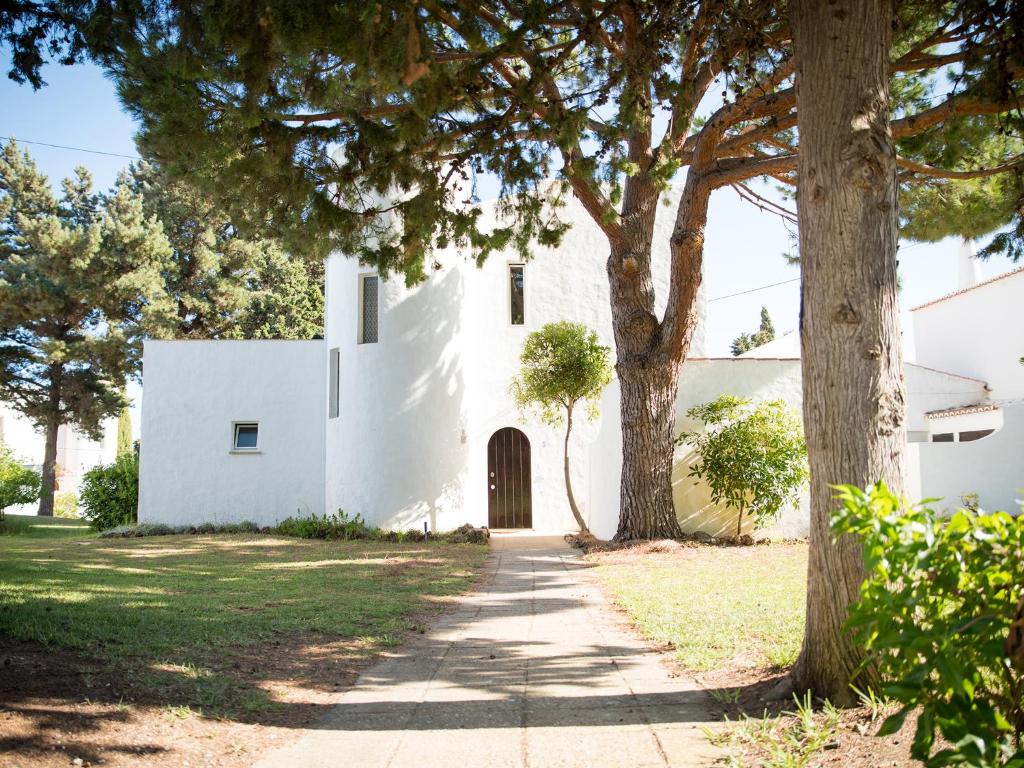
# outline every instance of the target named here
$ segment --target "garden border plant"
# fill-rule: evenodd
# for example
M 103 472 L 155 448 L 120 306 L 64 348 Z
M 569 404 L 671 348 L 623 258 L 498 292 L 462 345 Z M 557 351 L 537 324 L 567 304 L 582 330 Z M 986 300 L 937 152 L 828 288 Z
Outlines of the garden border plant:
M 367 525 L 359 514 L 349 517 L 342 509 L 333 514 L 287 517 L 273 526 L 261 526 L 251 521 L 220 523 L 205 522 L 197 525 L 182 525 L 174 526 L 158 523 L 140 523 L 116 526 L 100 531 L 102 538 L 129 538 L 170 535 L 235 534 L 255 534 L 274 535 L 305 539 L 382 541 L 400 543 L 432 542 L 486 544 L 490 535 L 488 528 L 477 528 L 467 523 L 453 530 L 427 533 L 417 529 L 391 530 Z

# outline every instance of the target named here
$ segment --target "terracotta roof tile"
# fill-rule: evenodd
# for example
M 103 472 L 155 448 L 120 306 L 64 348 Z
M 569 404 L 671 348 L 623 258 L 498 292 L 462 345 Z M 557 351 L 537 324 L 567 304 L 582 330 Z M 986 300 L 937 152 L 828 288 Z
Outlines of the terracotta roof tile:
M 926 412 L 925 416 L 930 419 L 993 411 L 999 410 L 999 406 L 993 403 L 979 403 L 969 405 L 959 406 L 938 410 Z

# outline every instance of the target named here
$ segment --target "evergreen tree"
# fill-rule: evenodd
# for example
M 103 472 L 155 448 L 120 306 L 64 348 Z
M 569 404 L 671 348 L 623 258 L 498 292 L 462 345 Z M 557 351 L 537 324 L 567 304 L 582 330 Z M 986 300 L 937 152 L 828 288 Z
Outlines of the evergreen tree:
M 118 413 L 126 404 L 120 387 L 138 367 L 143 331 L 148 324 L 164 322 L 169 308 L 161 278 L 171 251 L 158 221 L 145 215 L 141 198 L 123 183 L 108 196 L 95 195 L 88 172 L 81 168 L 63 183 L 63 193 L 58 199 L 27 153 L 20 152 L 12 140 L 0 155 L 0 397 L 34 421 L 46 433 L 39 515 L 52 515 L 58 428 L 69 423 L 97 440 L 101 435 L 101 421 Z
M 133 166 L 125 180 L 143 197 L 146 213 L 159 219 L 173 251 L 165 276 L 166 290 L 175 303 L 175 312 L 165 325 L 148 329 L 153 336 L 181 339 L 241 338 L 311 339 L 323 331 L 322 263 L 316 259 L 294 259 L 287 256 L 275 240 L 259 236 L 243 237 L 214 199 L 184 181 L 172 181 L 153 164 L 143 163 Z
M 738 356 L 752 349 L 763 345 L 775 339 L 775 330 L 769 314 L 766 307 L 762 307 L 761 310 L 759 330 L 753 333 L 742 333 L 733 340 L 731 347 L 732 355 Z
M 679 376 L 695 323 L 708 205 L 713 191 L 729 185 L 752 200 L 751 180 L 766 177 L 794 187 L 800 150 L 790 28 L 785 3 L 727 0 L 603 3 L 535 1 L 504 3 L 319 3 L 312 0 L 245 0 L 231 5 L 145 1 L 129 4 L 43 0 L 0 16 L 13 53 L 15 75 L 38 85 L 44 43 L 71 61 L 87 50 L 113 73 L 125 103 L 142 122 L 141 146 L 173 174 L 221 197 L 233 221 L 246 230 L 272 229 L 292 252 L 319 253 L 335 248 L 414 282 L 424 277 L 431 249 L 453 245 L 469 246 L 481 260 L 496 249 L 515 248 L 527 255 L 532 240 L 555 244 L 564 230 L 557 207 L 571 191 L 604 233 L 622 412 L 623 455 L 618 539 L 678 536 L 671 490 L 675 407 Z M 904 183 L 996 176 L 1017 167 L 1020 153 L 1011 136 L 1024 40 L 1020 3 L 900 1 L 888 54 L 893 138 Z M 686 173 L 669 242 L 671 265 L 665 313 L 657 315 L 651 261 L 655 210 L 683 167 Z M 968 123 L 980 127 L 964 141 L 991 143 L 997 157 L 991 167 L 977 164 L 987 155 L 965 150 L 938 166 L 930 149 L 948 141 L 945 129 Z M 474 179 L 485 172 L 502 181 L 504 223 L 482 230 Z M 1003 209 L 1008 224 L 1020 211 Z M 389 227 L 385 209 L 401 223 Z
M 130 455 L 134 453 L 134 445 L 132 431 L 132 423 L 129 409 L 126 404 L 121 410 L 118 417 L 117 432 L 117 447 L 116 452 L 117 458 L 126 455 Z

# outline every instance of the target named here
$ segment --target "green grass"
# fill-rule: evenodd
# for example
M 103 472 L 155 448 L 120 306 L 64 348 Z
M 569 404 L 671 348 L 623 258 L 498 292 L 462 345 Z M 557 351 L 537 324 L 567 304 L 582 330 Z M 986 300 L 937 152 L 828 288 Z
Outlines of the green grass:
M 0 521 L 0 536 L 29 536 L 39 538 L 79 537 L 90 534 L 91 530 L 87 522 L 76 519 L 52 518 L 41 518 L 33 516 L 7 515 Z
M 646 553 L 627 550 L 591 556 L 596 565 L 595 572 L 645 635 L 657 642 L 671 644 L 681 665 L 695 671 L 707 671 L 731 662 L 756 666 L 784 667 L 794 662 L 803 636 L 805 609 L 806 545 L 770 545 L 751 547 L 693 547 L 667 553 Z
M 351 639 L 355 654 L 369 654 L 398 642 L 415 621 L 416 614 L 438 604 L 430 599 L 465 590 L 487 552 L 483 546 L 303 540 L 257 535 L 167 536 L 137 539 L 99 539 L 86 528 L 69 521 L 28 519 L 32 522 L 19 521 L 17 535 L 0 536 L 0 634 L 76 651 L 122 667 L 150 691 L 164 691 L 181 706 L 220 716 L 272 706 L 265 693 L 231 674 L 238 660 L 259 659 L 259 646 L 295 644 L 298 656 L 305 638 Z

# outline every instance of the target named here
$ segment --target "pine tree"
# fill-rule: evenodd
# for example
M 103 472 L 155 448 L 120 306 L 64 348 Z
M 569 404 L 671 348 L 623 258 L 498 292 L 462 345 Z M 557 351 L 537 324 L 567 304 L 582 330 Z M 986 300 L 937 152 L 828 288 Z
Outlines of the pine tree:
M 52 515 L 58 428 L 69 423 L 97 440 L 101 435 L 101 421 L 118 413 L 126 404 L 120 387 L 137 369 L 144 330 L 149 323 L 160 322 L 169 309 L 160 275 L 171 252 L 157 220 L 145 217 L 141 199 L 122 183 L 109 195 L 94 194 L 89 173 L 82 168 L 63 183 L 63 193 L 58 199 L 27 153 L 20 152 L 12 140 L 0 154 L 0 397 L 34 421 L 46 433 L 39 515 Z
M 130 455 L 134 453 L 134 444 L 132 432 L 132 423 L 129 408 L 126 406 L 120 410 L 118 417 L 117 432 L 117 443 L 116 456 L 119 457 L 126 455 Z
M 738 356 L 752 349 L 766 344 L 775 339 L 775 330 L 766 306 L 761 308 L 759 331 L 752 333 L 742 333 L 732 341 L 731 350 L 733 356 Z
M 166 290 L 176 305 L 173 315 L 164 326 L 148 328 L 153 336 L 181 339 L 250 338 L 311 339 L 323 331 L 322 261 L 289 257 L 275 240 L 261 236 L 244 237 L 213 198 L 184 181 L 172 181 L 153 164 L 141 163 L 133 166 L 124 180 L 142 196 L 146 213 L 159 219 L 173 251 L 170 263 L 164 274 Z
M 307 1 L 234 3 L 229 17 L 220 6 L 198 2 L 181 14 L 177 5 L 145 0 L 134 5 L 43 0 L 17 8 L 1 26 L 13 44 L 15 75 L 38 85 L 43 40 L 72 60 L 87 50 L 112 72 L 124 101 L 142 122 L 141 146 L 177 178 L 187 178 L 224 202 L 233 222 L 246 231 L 273 230 L 293 253 L 343 252 L 414 282 L 424 278 L 432 249 L 452 245 L 470 247 L 481 260 L 496 249 L 513 248 L 528 256 L 532 241 L 554 245 L 564 230 L 557 206 L 571 192 L 603 232 L 621 398 L 622 454 L 619 539 L 680 535 L 670 492 L 678 379 L 696 319 L 708 206 L 712 192 L 728 185 L 753 200 L 749 181 L 763 177 L 794 187 L 800 152 L 789 18 L 784 4 L 727 0 L 614 4 L 578 2 L 321 4 Z M 907 185 L 995 176 L 1020 167 L 1019 149 L 1003 129 L 1011 124 L 1024 58 L 1020 6 L 973 0 L 945 3 L 899 0 L 888 73 L 900 180 Z M 657 315 L 651 262 L 655 210 L 682 168 L 687 168 L 669 242 L 671 266 L 665 314 Z M 945 167 L 928 151 L 945 127 L 969 123 L 996 149 L 995 165 L 981 167 L 973 150 L 956 154 Z M 483 231 L 474 178 L 484 172 L 502 180 L 504 225 Z M 1019 220 L 1019 210 L 1003 208 L 1006 223 Z M 389 227 L 381 215 L 386 208 L 401 224 Z M 670 116 L 663 131 L 655 118 Z

